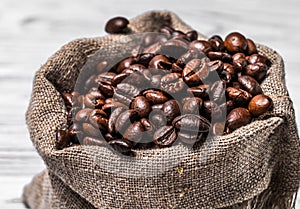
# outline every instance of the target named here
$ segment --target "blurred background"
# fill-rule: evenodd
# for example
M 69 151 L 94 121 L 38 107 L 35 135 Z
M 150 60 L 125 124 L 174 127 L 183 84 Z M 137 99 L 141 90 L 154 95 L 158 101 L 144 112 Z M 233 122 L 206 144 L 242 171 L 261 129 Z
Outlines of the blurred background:
M 299 57 L 300 45 L 300 2 L 295 0 L 253 0 L 249 1 L 215 0 L 204 1 L 200 0 L 188 0 L 182 1 L 176 0 L 168 1 L 164 0 L 156 1 L 145 0 L 141 1 L 135 0 L 88 0 L 29 0 L 25 1 L 13 0 L 0 0 L 0 7 L 0 137 L 0 209 L 14 209 L 25 208 L 20 202 L 23 186 L 29 182 L 33 176 L 44 169 L 43 163 L 31 143 L 25 122 L 25 113 L 29 102 L 34 74 L 42 64 L 46 62 L 47 58 L 60 48 L 64 44 L 76 38 L 105 36 L 104 27 L 106 21 L 115 16 L 124 16 L 130 18 L 134 17 L 146 11 L 155 9 L 173 11 L 187 23 L 199 32 L 208 36 L 219 34 L 223 37 L 233 31 L 238 31 L 257 42 L 264 44 L 276 50 L 283 56 L 286 66 L 286 79 L 288 88 L 295 107 L 298 124 L 300 117 L 300 82 L 298 81 L 300 61 Z M 296 208 L 300 208 L 300 202 L 299 197 Z

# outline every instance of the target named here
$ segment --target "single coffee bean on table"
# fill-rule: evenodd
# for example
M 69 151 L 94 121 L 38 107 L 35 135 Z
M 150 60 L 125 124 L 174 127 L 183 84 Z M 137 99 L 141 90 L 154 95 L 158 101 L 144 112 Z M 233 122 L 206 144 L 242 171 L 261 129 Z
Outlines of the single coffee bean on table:
M 69 92 L 62 93 L 68 113 L 68 130 L 57 130 L 57 148 L 61 149 L 76 144 L 104 146 L 110 146 L 115 150 L 125 155 L 134 156 L 134 149 L 147 149 L 168 147 L 180 143 L 191 146 L 200 141 L 204 141 L 209 133 L 213 136 L 229 134 L 235 130 L 250 123 L 253 118 L 263 115 L 272 107 L 272 99 L 264 94 L 260 84 L 265 78 L 271 63 L 268 58 L 258 53 L 255 43 L 237 31 L 227 35 L 224 40 L 221 36 L 215 35 L 206 40 L 198 40 L 198 33 L 192 30 L 185 33 L 165 25 L 158 30 L 158 34 L 150 33 L 143 36 L 142 43 L 137 46 L 139 52 L 124 58 L 117 63 L 111 63 L 107 60 L 99 60 L 95 69 L 91 69 L 94 73 L 84 80 L 82 89 Z M 129 22 L 126 18 L 116 17 L 107 22 L 105 29 L 108 33 L 127 33 Z

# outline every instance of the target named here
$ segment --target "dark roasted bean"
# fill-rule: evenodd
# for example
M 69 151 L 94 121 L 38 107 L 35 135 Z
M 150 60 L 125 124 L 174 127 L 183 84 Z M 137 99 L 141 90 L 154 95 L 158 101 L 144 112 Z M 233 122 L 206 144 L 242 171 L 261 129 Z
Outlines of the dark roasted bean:
M 218 103 L 220 101 L 225 100 L 225 96 L 226 86 L 225 82 L 220 80 L 221 81 L 217 81 L 213 83 L 210 87 L 209 91 L 209 95 L 211 100 Z
M 83 140 L 83 145 L 88 145 L 103 146 L 107 146 L 108 143 L 104 140 L 100 138 L 90 137 L 85 137 Z
M 269 110 L 272 105 L 272 101 L 271 98 L 266 95 L 262 94 L 256 95 L 258 96 L 253 97 L 248 106 L 248 108 L 250 112 L 253 116 L 257 117 L 265 113 Z
M 258 94 L 261 94 L 262 92 L 262 90 L 258 82 L 253 78 L 249 76 L 245 75 L 244 76 L 240 76 L 238 79 L 239 82 L 241 86 L 241 88 L 245 90 L 254 96 Z
M 258 54 L 252 54 L 252 55 L 248 57 L 247 62 L 248 60 L 249 64 L 251 64 L 260 63 L 258 62 L 268 65 L 266 66 L 270 66 L 271 64 L 270 60 L 266 57 L 262 55 Z
M 208 119 L 212 119 L 216 120 L 223 119 L 222 117 L 224 116 L 222 111 L 220 107 L 219 105 L 218 107 L 218 104 L 212 101 L 208 100 L 207 100 L 203 102 L 203 110 L 204 116 Z
M 217 136 L 219 136 L 223 135 L 225 128 L 225 123 L 223 122 L 218 122 L 214 124 L 213 127 L 213 134 Z
M 148 90 L 143 93 L 144 97 L 145 96 L 147 100 L 153 104 L 161 104 L 165 103 L 168 99 L 168 98 L 163 92 L 155 90 Z
M 171 39 L 163 44 L 160 49 L 160 53 L 177 59 L 179 57 L 183 54 L 187 52 L 188 48 L 187 44 L 183 40 L 175 39 Z
M 70 139 L 68 135 L 67 131 L 63 130 L 58 130 L 56 134 L 56 149 L 60 150 L 64 148 L 69 146 L 70 142 Z
M 247 105 L 251 99 L 252 97 L 252 95 L 246 91 L 245 91 L 241 89 L 237 89 L 232 87 L 228 87 L 226 90 L 228 97 L 234 101 L 237 104 L 241 106 Z
M 96 128 L 92 125 L 89 123 L 83 123 L 82 125 L 83 131 L 86 135 L 90 136 L 95 137 L 101 136 L 101 134 L 98 128 Z
M 184 68 L 183 71 L 182 75 L 183 79 L 187 85 L 192 86 L 200 85 L 205 78 L 207 78 L 207 77 L 209 73 L 208 60 L 204 58 L 202 59 L 194 59 L 188 62 Z
M 118 118 L 120 114 L 124 111 L 125 111 L 125 108 L 123 107 L 119 107 L 117 108 L 113 111 L 112 112 L 109 118 L 108 123 L 108 132 L 110 133 L 114 133 L 115 131 L 115 125 Z
M 131 57 L 129 58 L 127 58 L 123 60 L 119 63 L 117 68 L 116 71 L 117 73 L 121 73 L 124 69 L 128 68 L 132 65 L 136 63 L 136 59 Z
M 202 116 L 193 114 L 184 114 L 186 115 L 179 116 L 174 119 L 172 125 L 178 130 L 183 131 L 196 132 L 196 133 L 200 132 L 200 133 L 204 132 L 208 132 L 210 127 L 210 123 L 207 119 Z
M 171 64 L 168 58 L 164 55 L 155 55 L 157 56 L 153 57 L 149 63 L 148 67 L 154 69 L 164 69 L 164 64 L 167 63 L 167 64 Z
M 224 48 L 224 43 L 221 37 L 217 35 L 216 35 L 214 36 L 213 36 L 208 40 L 211 46 L 214 51 L 224 51 L 225 47 Z
M 182 131 L 178 132 L 178 137 L 181 141 L 182 142 L 185 144 L 192 145 L 196 143 L 196 142 L 201 140 L 203 134 L 202 133 L 188 132 L 190 131 L 184 132 L 186 131 Z
M 204 98 L 208 97 L 208 93 L 209 85 L 203 84 L 205 85 L 200 85 L 196 87 L 192 87 L 187 89 L 188 94 L 189 93 L 191 93 L 195 96 L 200 98 Z
M 128 127 L 123 135 L 123 139 L 126 139 L 132 142 L 137 143 L 142 139 L 144 132 L 145 131 L 143 126 L 140 121 L 136 121 Z
M 218 73 L 221 73 L 224 69 L 224 63 L 220 60 L 214 60 L 216 61 L 212 61 L 208 62 L 209 71 L 211 72 L 215 72 L 214 71 Z
M 155 127 L 158 128 L 167 124 L 167 120 L 165 115 L 164 117 L 164 114 L 161 112 L 162 111 L 158 112 L 154 111 L 156 112 L 151 112 L 150 115 L 150 120 Z
M 171 126 L 163 126 L 156 131 L 153 136 L 153 141 L 160 147 L 169 147 L 173 145 L 177 138 L 177 135 L 175 129 Z
M 78 122 L 87 122 L 89 118 L 89 116 L 92 111 L 92 109 L 86 108 L 84 109 L 83 109 L 77 112 L 77 114 L 75 116 L 75 120 Z
M 232 61 L 232 59 L 231 55 L 225 52 L 218 52 L 210 51 L 212 52 L 208 52 L 208 55 L 209 59 L 214 60 L 221 60 L 223 62 L 227 63 Z
M 122 112 L 117 119 L 115 123 L 115 130 L 117 133 L 124 134 L 127 128 L 136 120 L 138 115 L 136 111 L 134 110 L 127 110 L 123 112 Z
M 163 105 L 162 111 L 167 120 L 167 123 L 170 124 L 172 123 L 173 119 L 179 115 L 180 115 L 180 108 L 177 101 L 175 100 L 170 100 L 166 102 Z
M 210 51 L 212 50 L 211 44 L 207 41 L 201 40 L 194 40 L 196 41 L 192 41 L 189 45 L 189 48 L 194 48 L 201 51 L 206 54 Z
M 189 40 L 189 41 L 193 41 L 198 39 L 198 35 L 197 31 L 193 30 L 188 32 L 187 31 L 186 35 Z
M 117 33 L 124 33 L 126 28 L 129 23 L 129 22 L 126 18 L 122 17 L 116 17 L 111 19 L 106 23 L 105 30 L 108 33 L 114 34 Z
M 138 96 L 134 98 L 131 103 L 130 108 L 135 110 L 141 118 L 146 117 L 147 117 L 151 110 L 151 106 L 148 100 L 143 96 Z
M 181 77 L 180 74 L 176 73 L 169 73 L 171 74 L 167 74 L 161 78 L 161 89 L 164 91 L 168 93 L 177 93 L 184 89 L 185 84 Z
M 258 63 L 252 64 L 247 65 L 245 70 L 245 74 L 250 76 L 254 78 L 259 82 L 261 82 L 265 77 L 266 76 L 268 67 L 264 64 L 259 62 Z
M 228 115 L 226 119 L 226 123 L 228 127 L 232 130 L 234 130 L 246 125 L 250 123 L 252 118 L 250 113 L 247 109 L 239 107 L 232 110 Z
M 90 113 L 89 120 L 90 123 L 101 130 L 105 131 L 107 130 L 108 122 L 108 118 L 107 120 L 106 115 L 104 111 L 97 109 L 94 110 Z
M 200 114 L 200 111 L 202 107 L 203 103 L 202 99 L 197 97 L 193 97 L 188 99 L 184 102 L 183 107 L 183 113 L 186 114 Z
M 244 52 L 246 51 L 248 45 L 247 40 L 243 35 L 237 32 L 233 32 L 226 36 L 224 43 L 225 48 L 231 53 Z
M 257 48 L 254 42 L 252 41 L 254 40 L 248 39 L 247 40 L 247 46 L 248 44 L 247 52 L 248 56 L 249 55 L 257 53 Z
M 133 146 L 131 142 L 127 140 L 121 139 L 115 139 L 108 142 L 108 144 L 115 150 L 120 153 L 124 153 L 123 154 L 127 153 L 131 150 Z

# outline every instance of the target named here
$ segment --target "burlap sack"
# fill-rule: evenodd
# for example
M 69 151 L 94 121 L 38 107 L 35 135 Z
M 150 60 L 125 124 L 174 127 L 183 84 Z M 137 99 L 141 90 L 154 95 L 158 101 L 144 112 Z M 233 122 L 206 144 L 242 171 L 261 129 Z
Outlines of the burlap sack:
M 276 52 L 265 46 L 259 45 L 259 52 L 267 56 L 273 62 L 268 75 L 262 86 L 265 93 L 271 96 L 274 102 L 274 110 L 264 115 L 250 124 L 237 130 L 232 134 L 209 140 L 196 150 L 189 149 L 180 145 L 162 149 L 138 151 L 135 161 L 128 162 L 105 147 L 85 146 L 76 146 L 61 150 L 55 149 L 56 131 L 66 126 L 67 119 L 67 113 L 60 91 L 73 89 L 78 75 L 82 67 L 90 56 L 96 51 L 101 54 L 117 55 L 126 51 L 131 42 L 121 35 L 113 35 L 104 37 L 76 40 L 64 46 L 47 61 L 36 73 L 31 100 L 26 117 L 32 141 L 47 167 L 45 171 L 35 177 L 30 184 L 25 187 L 23 197 L 25 204 L 34 209 L 57 208 L 192 208 L 285 209 L 294 208 L 295 200 L 300 178 L 300 152 L 299 141 L 294 116 L 294 110 L 285 84 L 283 60 Z M 131 33 L 157 30 L 163 24 L 169 24 L 175 28 L 186 32 L 191 29 L 174 14 L 164 11 L 154 11 L 142 15 L 130 21 Z M 169 166 L 173 161 L 180 161 L 177 165 L 155 175 L 158 165 L 162 168 Z M 120 173 L 109 172 L 116 167 L 120 168 Z M 154 175 L 148 175 L 152 170 Z

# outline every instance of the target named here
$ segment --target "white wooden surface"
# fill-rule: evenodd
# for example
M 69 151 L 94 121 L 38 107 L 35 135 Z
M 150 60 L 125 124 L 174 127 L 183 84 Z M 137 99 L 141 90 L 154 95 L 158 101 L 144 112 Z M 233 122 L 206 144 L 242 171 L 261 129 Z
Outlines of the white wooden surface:
M 259 42 L 267 45 L 277 50 L 284 58 L 286 62 L 286 70 L 287 84 L 296 109 L 297 118 L 300 119 L 300 101 L 299 92 L 300 84 L 299 80 L 300 64 L 299 54 L 300 50 L 300 2 L 296 0 L 253 0 L 249 1 L 215 0 L 187 0 L 183 1 L 177 0 L 144 1 L 132 0 L 123 1 L 119 0 L 31 0 L 0 0 L 0 7 L 0 137 L 0 209 L 16 209 L 25 207 L 19 201 L 23 186 L 36 174 L 45 167 L 32 145 L 25 124 L 24 115 L 29 101 L 34 73 L 46 59 L 64 44 L 76 38 L 99 36 L 104 35 L 104 24 L 110 18 L 117 15 L 123 15 L 129 17 L 133 17 L 145 11 L 153 9 L 165 9 L 176 12 L 179 16 L 196 29 L 207 35 L 220 34 L 224 36 L 231 31 L 237 30 Z M 300 208 L 300 201 L 299 199 L 297 208 Z

